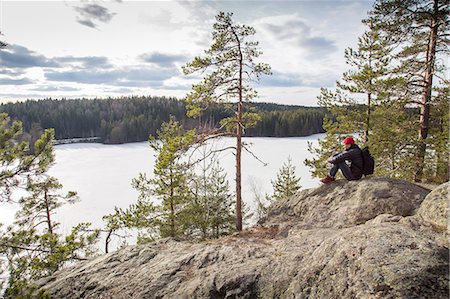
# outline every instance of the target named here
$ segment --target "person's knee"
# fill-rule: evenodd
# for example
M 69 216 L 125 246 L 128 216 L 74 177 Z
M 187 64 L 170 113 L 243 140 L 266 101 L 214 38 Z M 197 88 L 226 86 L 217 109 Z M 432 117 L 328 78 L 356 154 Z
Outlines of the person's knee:
M 340 162 L 336 164 L 336 166 L 337 164 L 339 168 L 342 169 L 344 167 L 348 167 L 346 163 L 344 162 Z

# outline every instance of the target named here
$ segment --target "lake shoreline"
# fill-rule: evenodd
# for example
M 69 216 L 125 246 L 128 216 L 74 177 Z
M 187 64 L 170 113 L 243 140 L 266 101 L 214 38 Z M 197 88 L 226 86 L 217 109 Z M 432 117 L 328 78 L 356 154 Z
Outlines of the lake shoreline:
M 147 140 L 138 141 L 119 143 L 106 143 L 102 141 L 100 137 L 88 137 L 86 138 L 77 138 L 59 139 L 55 139 L 54 146 L 83 143 L 84 144 L 91 144 L 114 145 L 118 145 L 135 144 L 149 141 Z M 322 135 L 326 132 L 319 132 L 308 135 L 288 136 L 277 137 L 279 136 L 243 136 L 243 138 L 263 138 L 278 139 L 299 138 L 312 137 L 315 135 Z M 235 138 L 230 136 L 223 136 L 229 138 Z M 97 139 L 99 141 L 93 141 Z

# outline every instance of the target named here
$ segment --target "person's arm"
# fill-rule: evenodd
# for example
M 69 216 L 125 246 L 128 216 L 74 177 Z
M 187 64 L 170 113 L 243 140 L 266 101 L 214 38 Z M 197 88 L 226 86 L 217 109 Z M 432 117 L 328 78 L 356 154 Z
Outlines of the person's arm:
M 331 163 L 333 162 L 331 162 L 334 158 L 335 157 L 341 153 L 336 153 L 338 154 L 334 154 L 327 159 L 326 162 Z
M 342 152 L 329 158 L 327 161 L 330 163 L 335 164 L 342 162 L 349 159 L 351 155 L 351 151 L 346 151 Z

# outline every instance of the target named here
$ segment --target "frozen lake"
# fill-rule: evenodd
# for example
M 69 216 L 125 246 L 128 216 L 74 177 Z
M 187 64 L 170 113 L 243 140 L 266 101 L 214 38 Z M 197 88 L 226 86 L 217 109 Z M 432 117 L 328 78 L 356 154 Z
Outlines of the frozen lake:
M 103 227 L 102 216 L 113 212 L 115 206 L 123 208 L 136 201 L 138 193 L 131 186 L 131 182 L 139 173 L 144 172 L 151 178 L 155 159 L 154 154 L 147 142 L 118 145 L 88 144 L 77 144 L 59 145 L 55 147 L 56 164 L 50 169 L 50 174 L 58 179 L 64 186 L 64 191 L 77 191 L 80 201 L 72 205 L 64 205 L 58 212 L 57 217 L 61 223 L 61 232 L 68 233 L 72 227 L 80 222 L 91 222 L 94 227 Z M 258 161 L 249 153 L 243 151 L 242 176 L 243 200 L 250 208 L 254 207 L 252 184 L 261 194 L 272 193 L 271 180 L 274 180 L 279 169 L 289 156 L 296 167 L 297 176 L 301 177 L 302 188 L 316 187 L 320 184 L 317 178 L 312 178 L 309 170 L 302 162 L 311 155 L 307 150 L 307 142 L 310 141 L 316 144 L 319 138 L 323 138 L 324 134 L 317 134 L 306 137 L 280 138 L 244 138 L 244 142 L 252 144 L 251 149 L 267 166 Z M 218 154 L 221 165 L 227 173 L 230 185 L 230 191 L 234 192 L 235 157 L 231 151 L 225 151 Z M 16 206 L 9 204 L 2 204 L 0 211 L 0 223 L 6 224 L 12 222 Z M 234 145 L 234 138 L 223 138 L 210 144 L 219 148 Z

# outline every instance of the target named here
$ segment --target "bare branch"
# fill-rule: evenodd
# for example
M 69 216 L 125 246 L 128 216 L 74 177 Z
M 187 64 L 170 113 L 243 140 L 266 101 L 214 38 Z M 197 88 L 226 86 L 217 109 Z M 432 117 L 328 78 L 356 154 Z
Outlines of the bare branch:
M 249 153 L 258 161 L 263 164 L 264 167 L 268 165 L 269 164 L 265 162 L 260 159 L 247 147 L 245 143 L 242 144 L 242 145 L 245 150 Z

